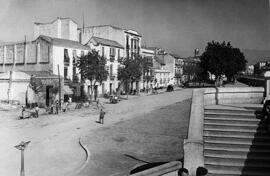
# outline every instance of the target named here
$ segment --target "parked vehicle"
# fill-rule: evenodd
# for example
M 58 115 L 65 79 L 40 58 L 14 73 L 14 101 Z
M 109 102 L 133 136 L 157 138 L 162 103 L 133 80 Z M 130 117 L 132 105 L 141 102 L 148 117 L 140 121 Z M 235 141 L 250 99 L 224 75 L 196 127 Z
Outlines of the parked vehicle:
M 116 95 L 111 95 L 110 98 L 110 103 L 111 103 L 115 104 L 119 102 L 119 97 L 115 96 Z

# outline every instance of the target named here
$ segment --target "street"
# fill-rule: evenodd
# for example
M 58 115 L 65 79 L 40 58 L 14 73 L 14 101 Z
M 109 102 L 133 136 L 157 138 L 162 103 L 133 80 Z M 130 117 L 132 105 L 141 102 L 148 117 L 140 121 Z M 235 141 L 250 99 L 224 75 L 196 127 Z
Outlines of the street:
M 104 103 L 106 115 L 105 116 L 105 125 L 97 124 L 99 111 L 92 108 L 83 108 L 75 111 L 71 110 L 64 114 L 54 115 L 43 115 L 37 118 L 18 120 L 19 110 L 5 111 L 1 111 L 0 128 L 1 145 L 0 146 L 0 175 L 15 175 L 19 174 L 20 168 L 20 152 L 13 147 L 21 142 L 30 140 L 31 142 L 25 151 L 25 174 L 33 176 L 76 175 L 79 168 L 84 164 L 85 158 L 85 152 L 78 143 L 80 137 L 85 140 L 91 154 L 89 164 L 77 175 L 86 175 L 90 173 L 94 173 L 100 175 L 117 173 L 121 170 L 125 171 L 140 162 L 128 158 L 118 159 L 125 154 L 133 155 L 147 161 L 153 162 L 181 158 L 179 147 L 185 135 L 188 124 L 188 120 L 190 102 L 178 103 L 191 97 L 192 89 L 184 89 L 178 91 L 153 95 L 135 97 L 128 100 L 124 100 L 117 104 L 110 104 Z M 168 143 L 171 146 L 157 152 L 148 150 Z M 186 116 L 183 120 L 179 120 L 181 113 Z M 115 160 L 120 161 L 114 166 L 110 164 Z M 181 124 L 187 127 L 183 130 L 176 127 L 181 128 Z M 144 126 L 149 123 L 151 126 Z M 122 141 L 125 145 L 121 145 Z M 125 143 L 131 141 L 129 144 Z M 139 145 L 132 145 L 135 143 Z

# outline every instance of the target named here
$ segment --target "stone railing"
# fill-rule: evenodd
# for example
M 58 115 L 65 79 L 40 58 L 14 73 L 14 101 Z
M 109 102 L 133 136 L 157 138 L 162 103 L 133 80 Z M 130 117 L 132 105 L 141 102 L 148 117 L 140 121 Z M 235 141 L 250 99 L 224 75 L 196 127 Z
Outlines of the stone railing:
M 203 140 L 203 136 L 204 106 L 214 104 L 229 104 L 240 103 L 244 104 L 251 103 L 261 103 L 263 99 L 264 95 L 264 88 L 260 87 L 237 87 L 233 88 L 219 88 L 197 89 L 193 90 L 193 94 L 192 101 L 190 116 L 188 135 L 188 138 L 184 140 L 184 167 L 188 169 L 191 176 L 195 176 L 197 167 L 204 166 L 204 157 L 203 153 L 204 149 Z

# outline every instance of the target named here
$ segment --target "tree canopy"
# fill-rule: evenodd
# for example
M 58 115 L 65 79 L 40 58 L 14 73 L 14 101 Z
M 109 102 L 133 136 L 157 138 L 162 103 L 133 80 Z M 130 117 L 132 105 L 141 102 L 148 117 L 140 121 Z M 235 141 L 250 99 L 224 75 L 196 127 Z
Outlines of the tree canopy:
M 79 71 L 81 75 L 83 80 L 89 80 L 91 85 L 91 98 L 92 100 L 93 88 L 96 84 L 96 83 L 100 83 L 100 85 L 103 81 L 107 80 L 108 75 L 108 71 L 106 69 L 106 58 L 99 55 L 97 51 L 93 50 L 92 51 L 87 54 L 88 55 L 83 56 L 77 61 L 77 65 L 79 69 Z
M 224 42 L 221 43 L 213 41 L 209 42 L 205 50 L 200 59 L 201 59 L 201 64 L 200 64 L 203 70 L 212 74 L 215 75 L 216 80 L 219 81 L 222 75 L 225 75 L 228 79 L 229 80 L 234 79 L 234 76 L 240 71 L 246 70 L 245 69 L 247 61 L 245 59 L 244 55 L 240 50 L 240 49 L 232 47 L 232 46 L 229 41 L 228 43 Z

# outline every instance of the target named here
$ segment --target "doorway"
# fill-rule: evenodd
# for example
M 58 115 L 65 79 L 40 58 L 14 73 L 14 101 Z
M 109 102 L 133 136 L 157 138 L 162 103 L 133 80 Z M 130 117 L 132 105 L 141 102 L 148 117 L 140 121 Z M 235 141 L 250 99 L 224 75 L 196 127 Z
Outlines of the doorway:
M 52 102 L 52 93 L 51 88 L 52 90 L 53 86 L 46 86 L 46 106 L 50 106 Z

